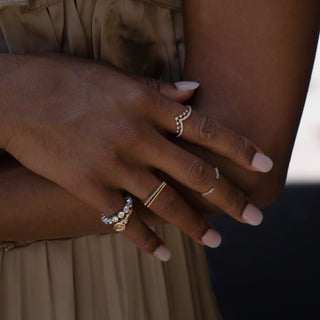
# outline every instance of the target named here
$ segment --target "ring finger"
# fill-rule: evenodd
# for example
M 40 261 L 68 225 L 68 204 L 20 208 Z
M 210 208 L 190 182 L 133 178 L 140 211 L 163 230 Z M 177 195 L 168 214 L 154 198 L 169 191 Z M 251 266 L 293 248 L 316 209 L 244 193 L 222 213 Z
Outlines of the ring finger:
M 164 189 L 155 200 L 150 207 L 152 211 L 168 222 L 174 225 L 200 244 L 209 246 L 215 248 L 221 243 L 221 236 L 204 217 L 202 214 L 196 213 L 170 185 L 166 185 Z M 125 182 L 123 182 L 126 186 L 126 190 L 138 198 L 144 203 L 149 198 L 153 191 L 157 189 L 162 182 L 150 172 L 143 168 L 136 168 L 129 171 L 124 174 L 127 178 Z M 122 184 L 122 180 L 118 182 Z

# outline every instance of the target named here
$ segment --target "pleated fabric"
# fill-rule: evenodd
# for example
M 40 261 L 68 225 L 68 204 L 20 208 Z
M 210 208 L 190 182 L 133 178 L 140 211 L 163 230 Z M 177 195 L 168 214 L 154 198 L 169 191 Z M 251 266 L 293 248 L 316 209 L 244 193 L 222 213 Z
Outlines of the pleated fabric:
M 169 262 L 163 263 L 137 249 L 135 245 L 121 234 L 95 235 L 73 239 L 50 240 L 33 242 L 0 243 L 0 320 L 178 320 L 215 320 L 221 317 L 210 283 L 207 263 L 203 248 L 171 225 L 161 225 L 154 229 L 174 254 Z M 184 61 L 182 0 L 0 0 L 0 53 L 32 53 L 46 51 L 55 51 L 108 62 L 127 72 L 172 81 L 180 80 Z
M 83 237 L 75 239 L 42 241 L 8 251 L 0 250 L 0 319 L 7 320 L 121 320 L 161 320 L 172 319 L 209 320 L 221 319 L 216 301 L 211 289 L 205 256 L 201 247 L 171 225 L 156 227 L 156 232 L 168 245 L 173 254 L 170 262 L 162 263 L 142 252 L 129 240 L 121 235 L 112 234 Z
M 20 0 L 10 0 L 11 6 L 6 5 L 8 0 L 0 0 L 0 39 L 2 43 L 2 52 L 17 53 L 31 53 L 45 51 L 55 51 L 68 53 L 73 55 L 108 61 L 122 69 L 135 74 L 171 80 L 178 80 L 180 76 L 184 55 L 182 18 L 181 9 L 181 0 L 53 0 L 28 0 L 34 4 L 32 6 L 18 5 L 13 6 L 12 3 L 20 3 Z

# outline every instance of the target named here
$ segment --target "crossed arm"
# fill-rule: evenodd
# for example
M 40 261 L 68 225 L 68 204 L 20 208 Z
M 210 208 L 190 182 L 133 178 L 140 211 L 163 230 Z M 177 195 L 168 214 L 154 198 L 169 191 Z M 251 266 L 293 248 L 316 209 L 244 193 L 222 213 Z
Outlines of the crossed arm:
M 310 77 L 319 34 L 320 12 L 320 2 L 316 0 L 301 1 L 297 0 L 261 0 L 227 1 L 185 0 L 185 24 L 186 52 L 185 79 L 192 79 L 202 84 L 191 102 L 200 110 L 220 121 L 255 142 L 274 162 L 273 170 L 268 175 L 248 172 L 221 157 L 190 146 L 184 146 L 192 149 L 210 162 L 218 165 L 225 176 L 248 195 L 253 203 L 262 208 L 273 202 L 282 190 L 285 180 L 294 141 L 304 104 Z M 245 141 L 236 141 L 240 155 L 246 147 Z M 219 134 L 213 124 L 204 130 L 210 130 L 213 136 Z
M 210 163 L 218 165 L 223 175 L 242 190 L 255 205 L 263 207 L 275 199 L 283 185 L 294 139 L 304 102 L 310 76 L 319 29 L 320 5 L 316 0 L 308 0 L 302 6 L 301 1 L 240 1 L 197 1 L 185 0 L 185 26 L 187 54 L 184 79 L 201 82 L 200 90 L 190 103 L 196 108 L 225 124 L 252 140 L 274 160 L 274 168 L 268 175 L 250 172 L 221 157 L 181 140 L 175 142 L 196 154 Z M 2 210 L 11 213 L 1 215 L 2 225 L 11 231 L 12 236 L 9 240 L 24 240 L 32 234 L 38 239 L 76 236 L 97 232 L 97 225 L 92 222 L 93 210 L 52 182 L 33 173 L 8 157 L 4 162 L 0 176 Z M 186 195 L 185 199 L 192 199 L 192 204 L 198 211 L 212 213 L 217 209 L 185 188 L 178 186 L 179 190 Z M 198 132 L 200 137 L 214 140 L 221 133 L 215 122 L 210 122 Z M 239 157 L 246 152 L 247 145 L 246 140 L 238 139 L 233 142 L 238 148 Z M 238 200 L 236 194 L 229 202 L 235 206 Z M 32 223 L 17 226 L 20 219 Z M 80 217 L 83 221 L 76 226 L 73 222 Z M 101 224 L 101 233 L 106 229 Z M 156 220 L 148 221 L 152 225 Z M 49 217 L 50 225 L 46 224 Z

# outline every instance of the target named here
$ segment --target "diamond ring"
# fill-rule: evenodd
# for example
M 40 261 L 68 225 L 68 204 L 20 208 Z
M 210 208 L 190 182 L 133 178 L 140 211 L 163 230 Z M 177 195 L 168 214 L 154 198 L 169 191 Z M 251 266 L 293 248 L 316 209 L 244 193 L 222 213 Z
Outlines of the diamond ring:
M 101 219 L 103 223 L 113 225 L 115 231 L 120 232 L 125 230 L 127 226 L 130 217 L 133 211 L 133 201 L 132 197 L 129 196 L 125 198 L 125 204 L 123 208 L 116 214 L 110 217 L 108 217 L 103 214 L 101 214 Z

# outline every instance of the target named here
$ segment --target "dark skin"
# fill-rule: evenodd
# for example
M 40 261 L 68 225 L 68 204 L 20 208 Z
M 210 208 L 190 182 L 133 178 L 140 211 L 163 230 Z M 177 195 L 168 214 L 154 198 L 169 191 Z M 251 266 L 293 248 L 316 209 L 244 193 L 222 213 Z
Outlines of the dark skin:
M 175 117 L 185 111 L 186 107 L 179 102 L 188 100 L 195 90 L 179 90 L 170 83 L 161 83 L 154 88 L 145 84 L 155 81 L 138 79 L 104 64 L 61 54 L 46 53 L 29 55 L 0 55 L 2 66 L 0 81 L 0 93 L 2 97 L 0 146 L 7 151 L 25 167 L 52 183 L 47 187 L 43 185 L 44 181 L 30 175 L 26 177 L 22 168 L 4 173 L 2 186 L 7 190 L 14 188 L 21 197 L 19 202 L 13 197 L 3 199 L 1 234 L 4 240 L 61 238 L 109 231 L 99 218 L 101 212 L 110 217 L 123 208 L 123 190 L 129 192 L 143 203 L 162 181 L 154 173 L 155 168 L 168 174 L 175 180 L 199 193 L 209 190 L 216 181 L 216 171 L 207 162 L 169 141 L 165 136 L 177 133 Z M 208 141 L 197 134 L 199 124 L 215 121 L 194 109 L 183 132 L 183 138 L 227 157 L 247 170 L 267 172 L 271 169 L 270 165 L 261 165 L 261 161 L 256 162 L 256 156 L 267 159 L 259 148 L 248 140 L 219 123 L 219 129 L 223 134 L 217 139 Z M 152 205 L 152 211 L 160 217 L 176 226 L 199 243 L 214 247 L 220 243 L 221 238 L 208 221 L 188 204 L 169 183 Z M 229 183 L 224 177 L 220 177 L 215 193 L 210 193 L 206 198 L 239 221 L 257 225 L 256 221 L 247 221 L 248 215 L 257 215 L 259 224 L 262 214 L 248 202 L 244 194 Z M 134 205 L 135 214 L 130 218 L 130 224 L 124 232 L 139 248 L 165 261 L 169 258 L 170 253 L 163 247 L 161 239 L 147 226 L 141 217 L 138 206 Z M 81 210 L 74 210 L 73 203 L 59 193 L 58 185 L 87 205 Z M 244 139 L 250 147 L 240 156 L 232 141 Z M 238 194 L 237 202 L 229 204 L 230 194 Z M 10 177 L 16 172 L 14 182 Z
M 191 102 L 200 110 L 211 116 L 252 140 L 273 159 L 274 167 L 268 175 L 248 172 L 221 157 L 189 145 L 182 144 L 211 163 L 218 164 L 225 176 L 235 185 L 241 188 L 252 202 L 262 209 L 277 198 L 283 187 L 294 141 L 304 104 L 310 78 L 319 31 L 320 11 L 320 2 L 316 0 L 301 1 L 297 0 L 287 1 L 270 0 L 258 1 L 251 0 L 239 1 L 201 1 L 185 0 L 185 30 L 187 54 L 184 79 L 192 79 L 202 84 Z M 244 149 L 245 144 L 240 143 Z
M 251 173 L 223 157 L 219 157 L 211 152 L 180 140 L 175 142 L 209 162 L 218 165 L 224 176 L 245 193 L 250 201 L 260 207 L 264 207 L 275 199 L 283 185 L 294 139 L 303 106 L 313 61 L 319 27 L 320 4 L 316 1 L 299 2 L 271 1 L 242 1 L 240 7 L 239 2 L 231 1 L 223 3 L 216 1 L 196 1 L 186 0 L 185 5 L 185 26 L 187 53 L 185 72 L 185 79 L 201 82 L 200 90 L 191 102 L 196 108 L 227 125 L 252 140 L 273 159 L 275 166 L 270 174 Z M 27 220 L 40 222 L 28 225 L 27 235 L 38 233 L 37 239 L 77 236 L 105 231 L 92 222 L 90 208 L 53 183 L 35 174 L 16 163 L 11 159 L 7 159 L 1 175 L 3 190 L 1 200 L 5 208 L 16 208 L 13 215 L 2 215 L 3 221 L 2 225 L 13 228 L 13 240 L 23 239 L 23 226 L 17 226 L 18 215 L 25 214 L 25 207 L 29 207 Z M 190 201 L 199 213 L 214 213 L 216 208 L 192 192 L 196 201 Z M 73 222 L 75 217 L 83 219 L 77 227 Z M 239 140 L 239 155 L 246 145 Z M 177 189 L 184 194 L 190 193 L 180 185 Z M 50 217 L 50 229 L 43 229 Z M 152 224 L 159 222 L 149 219 L 145 222 Z M 237 195 L 230 202 L 237 202 Z M 16 167 L 10 171 L 7 167 Z M 44 230 L 43 234 L 39 234 L 39 230 Z

